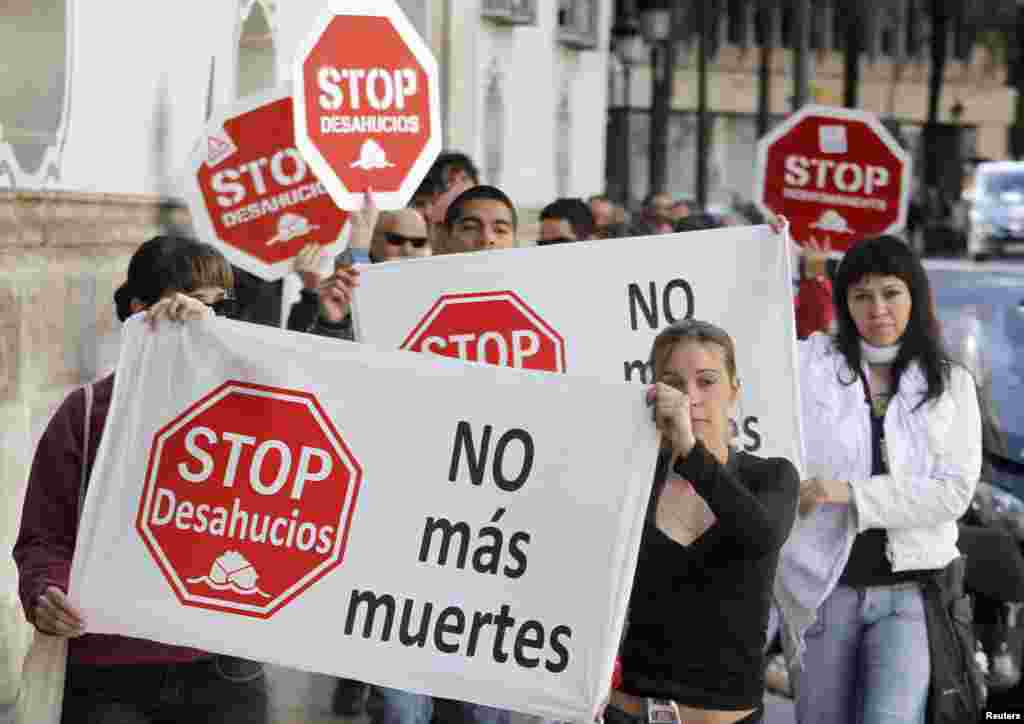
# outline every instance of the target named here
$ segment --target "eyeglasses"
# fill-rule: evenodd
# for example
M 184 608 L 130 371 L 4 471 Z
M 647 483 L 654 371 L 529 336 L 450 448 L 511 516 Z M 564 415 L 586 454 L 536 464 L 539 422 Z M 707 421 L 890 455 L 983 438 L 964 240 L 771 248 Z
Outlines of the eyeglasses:
M 388 244 L 396 246 L 401 246 L 407 243 L 418 249 L 423 248 L 428 242 L 427 237 L 410 237 L 395 233 L 389 232 L 385 232 L 383 235 Z

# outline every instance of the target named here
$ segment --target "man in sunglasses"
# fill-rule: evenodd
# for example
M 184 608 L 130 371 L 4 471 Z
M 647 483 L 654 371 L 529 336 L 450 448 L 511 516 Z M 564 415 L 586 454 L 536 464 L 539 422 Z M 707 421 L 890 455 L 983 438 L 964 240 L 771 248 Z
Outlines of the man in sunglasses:
M 432 255 L 428 239 L 426 222 L 418 211 L 410 208 L 393 211 L 379 212 L 373 200 L 372 193 L 367 191 L 363 208 L 352 212 L 350 218 L 351 225 L 350 248 L 335 258 L 335 272 L 324 280 L 320 273 L 321 247 L 310 243 L 295 259 L 295 270 L 303 282 L 300 299 L 289 311 L 288 329 L 349 340 L 354 339 L 349 308 L 352 290 L 359 273 L 353 266 L 356 259 L 352 253 L 369 249 L 368 257 L 371 263 Z
M 407 208 L 402 210 L 381 212 L 374 230 L 369 253 L 371 262 L 393 261 L 404 258 L 430 256 L 432 252 L 428 240 L 426 223 L 422 215 L 415 209 Z

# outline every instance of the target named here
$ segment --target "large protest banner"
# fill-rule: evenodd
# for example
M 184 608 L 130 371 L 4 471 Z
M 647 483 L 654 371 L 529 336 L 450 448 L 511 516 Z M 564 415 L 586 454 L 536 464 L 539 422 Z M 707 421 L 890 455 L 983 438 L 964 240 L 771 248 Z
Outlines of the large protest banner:
M 652 381 L 647 358 L 655 335 L 672 321 L 693 317 L 716 323 L 730 333 L 736 342 L 741 394 L 735 422 L 736 446 L 757 455 L 786 457 L 801 466 L 799 400 L 796 379 L 796 335 L 788 242 L 765 226 L 758 226 L 477 253 L 453 255 L 375 265 L 364 269 L 354 306 L 357 339 L 384 347 L 399 348 L 502 365 L 637 383 Z
M 657 436 L 641 391 L 625 385 L 461 363 L 217 319 L 147 330 L 138 317 L 127 322 L 110 413 L 92 475 L 73 562 L 70 597 L 83 611 L 90 631 L 146 638 L 561 719 L 590 720 L 606 693 L 624 619 L 656 457 Z

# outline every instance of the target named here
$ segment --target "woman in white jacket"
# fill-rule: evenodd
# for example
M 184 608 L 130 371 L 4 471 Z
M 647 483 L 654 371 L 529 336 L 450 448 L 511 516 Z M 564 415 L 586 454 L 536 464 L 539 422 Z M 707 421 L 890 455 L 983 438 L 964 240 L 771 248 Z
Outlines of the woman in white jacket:
M 775 594 L 784 619 L 784 640 L 796 678 L 798 721 L 802 724 L 924 724 L 930 672 L 928 644 L 920 582 L 958 557 L 956 520 L 966 511 L 978 480 L 981 463 L 981 426 L 974 383 L 969 373 L 945 356 L 926 274 L 917 256 L 900 239 L 885 237 L 862 242 L 847 252 L 836 274 L 833 296 L 838 330 L 835 338 L 817 333 L 799 345 L 807 481 L 801 483 L 800 519 L 781 555 Z

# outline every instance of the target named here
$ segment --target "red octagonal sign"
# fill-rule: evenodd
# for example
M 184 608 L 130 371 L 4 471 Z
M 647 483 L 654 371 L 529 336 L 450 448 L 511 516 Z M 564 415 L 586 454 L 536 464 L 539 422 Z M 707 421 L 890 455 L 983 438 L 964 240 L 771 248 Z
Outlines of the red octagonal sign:
M 403 342 L 400 349 L 425 352 L 471 361 L 523 369 L 557 372 L 566 372 L 564 339 L 517 295 L 511 291 L 448 294 L 441 296 Z
M 339 209 L 296 148 L 290 88 L 284 87 L 244 98 L 232 106 L 220 110 L 211 119 L 191 155 L 185 181 L 185 189 L 192 218 L 200 237 L 215 243 L 232 263 L 268 281 L 280 280 L 291 271 L 293 258 L 305 244 L 320 243 L 326 254 L 335 255 L 345 249 L 346 241 L 342 233 L 349 214 Z
M 313 394 L 231 381 L 215 389 L 161 429 L 154 438 L 136 526 L 144 542 L 181 604 L 266 619 L 342 563 L 362 473 L 361 467 Z
M 296 108 L 295 133 L 299 148 L 340 207 L 350 209 L 362 208 L 362 191 L 371 187 L 380 208 L 401 208 L 408 202 L 440 150 L 440 109 L 437 64 L 427 46 L 394 0 L 331 0 L 326 11 L 319 17 L 310 36 L 299 46 L 293 70 Z
M 903 229 L 906 223 L 911 181 L 911 163 L 909 157 L 873 114 L 849 109 L 814 106 L 805 106 L 766 136 L 759 144 L 754 200 L 762 211 L 785 215 L 790 223 L 790 234 L 800 243 L 812 238 L 830 244 L 833 249 L 845 250 L 856 241 Z

